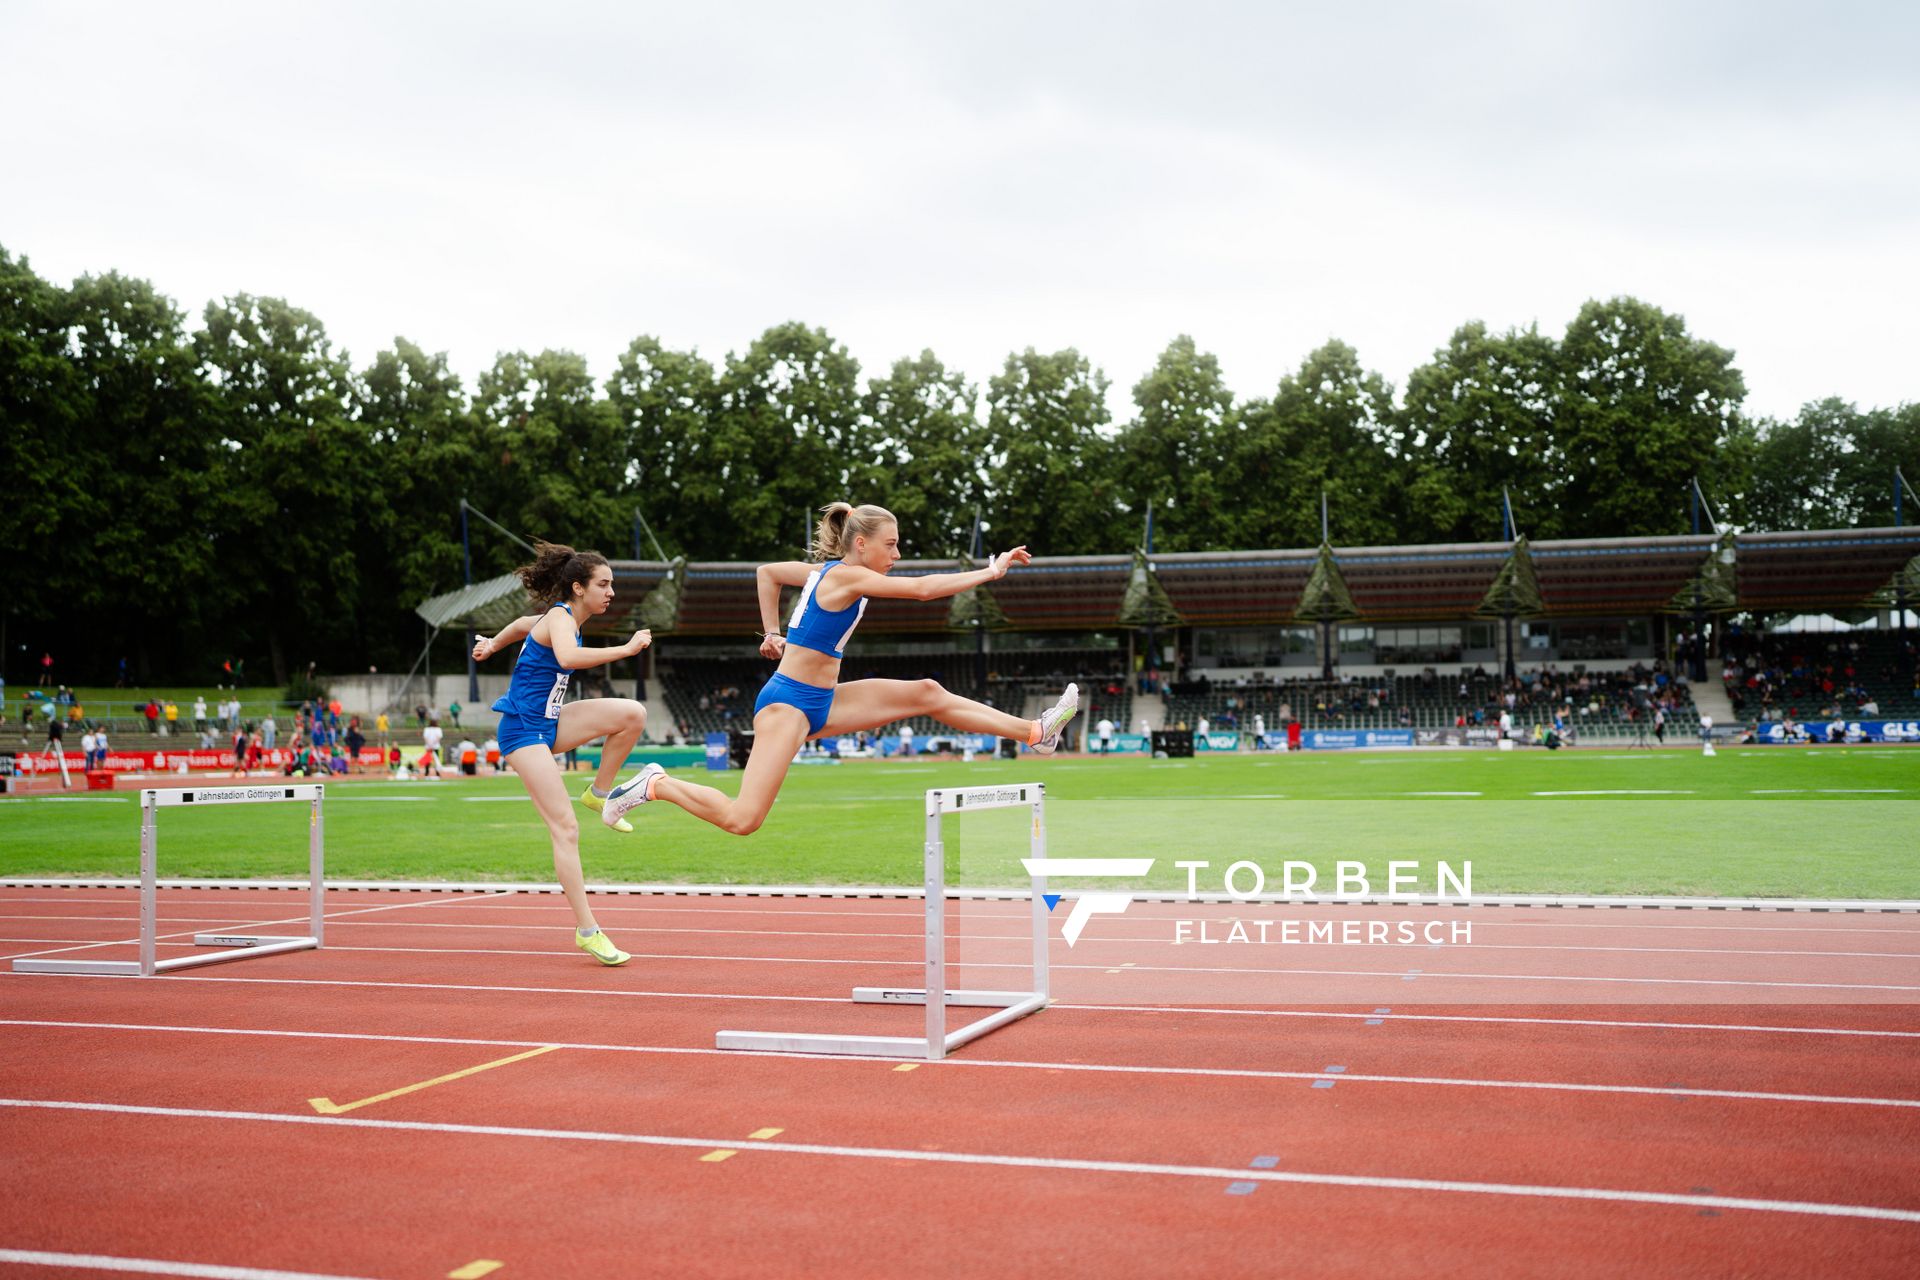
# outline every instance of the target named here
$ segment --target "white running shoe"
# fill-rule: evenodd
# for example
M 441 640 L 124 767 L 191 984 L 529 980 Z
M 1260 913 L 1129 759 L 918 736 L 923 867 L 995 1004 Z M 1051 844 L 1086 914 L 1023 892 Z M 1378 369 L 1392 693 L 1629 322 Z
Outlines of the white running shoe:
M 1078 693 L 1077 684 L 1069 683 L 1060 699 L 1040 717 L 1041 737 L 1037 743 L 1030 744 L 1028 750 L 1039 755 L 1051 755 L 1057 750 L 1063 730 L 1078 711 Z
M 612 788 L 601 807 L 601 819 L 604 825 L 613 828 L 619 823 L 626 812 L 652 798 L 652 788 L 656 780 L 665 776 L 665 769 L 657 763 L 647 763 L 633 778 Z

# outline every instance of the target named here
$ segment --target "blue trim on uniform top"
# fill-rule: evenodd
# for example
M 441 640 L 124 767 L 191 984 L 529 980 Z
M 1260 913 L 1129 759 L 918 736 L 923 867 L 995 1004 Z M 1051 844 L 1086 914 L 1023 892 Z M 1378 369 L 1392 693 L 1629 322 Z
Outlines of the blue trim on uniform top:
M 813 686 L 776 672 L 758 694 L 754 709 L 756 714 L 766 706 L 776 704 L 789 705 L 801 710 L 807 718 L 809 737 L 818 735 L 826 726 L 836 688 Z

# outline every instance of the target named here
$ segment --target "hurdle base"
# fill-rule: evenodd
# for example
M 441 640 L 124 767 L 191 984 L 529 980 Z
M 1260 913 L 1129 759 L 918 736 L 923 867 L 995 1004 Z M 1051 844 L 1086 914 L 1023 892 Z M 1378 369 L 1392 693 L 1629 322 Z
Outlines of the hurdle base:
M 195 945 L 222 946 L 226 949 L 203 954 L 182 956 L 156 962 L 153 968 L 155 974 L 250 957 L 319 948 L 321 940 L 311 936 L 205 935 L 195 935 Z M 140 961 L 22 958 L 12 961 L 13 972 L 121 976 L 142 976 Z
M 949 1006 L 968 1007 L 1008 1007 L 1033 998 L 1036 993 L 975 990 L 955 990 L 947 993 L 946 1002 Z M 881 987 L 862 987 L 853 989 L 852 998 L 856 1003 L 907 1004 L 924 1005 L 928 999 L 925 989 Z
M 717 1049 L 824 1055 L 846 1055 L 935 1061 L 1002 1026 L 1045 1008 L 1050 1001 L 1045 994 L 977 991 L 948 992 L 948 1004 L 963 1007 L 995 1007 L 1000 1011 L 947 1033 L 941 1042 L 923 1037 L 895 1037 L 772 1032 L 720 1031 L 715 1038 Z M 889 988 L 857 988 L 854 998 L 863 1003 L 926 1004 L 926 991 Z

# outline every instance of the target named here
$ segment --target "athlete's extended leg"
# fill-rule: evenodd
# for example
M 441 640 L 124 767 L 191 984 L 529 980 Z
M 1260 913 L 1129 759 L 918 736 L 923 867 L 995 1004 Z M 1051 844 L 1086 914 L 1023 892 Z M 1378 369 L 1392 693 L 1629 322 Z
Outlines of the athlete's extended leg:
M 594 780 L 578 798 L 589 809 L 599 811 L 607 793 L 618 779 L 619 773 L 644 730 L 647 716 L 644 705 L 634 700 L 605 698 L 584 700 L 564 705 L 560 713 L 555 750 L 564 752 L 600 737 L 606 738 Z M 611 825 L 617 831 L 632 832 L 631 824 L 621 818 Z
M 734 835 L 749 835 L 762 825 L 775 800 L 794 756 L 809 734 L 805 713 L 788 704 L 772 703 L 761 709 L 754 718 L 755 740 L 737 798 L 714 788 L 662 776 L 652 783 L 651 798 L 675 804 L 694 815 Z
M 577 935 L 601 936 L 586 894 L 578 847 L 579 828 L 564 782 L 552 751 L 538 742 L 514 750 L 505 759 L 520 777 L 550 833 L 556 875 L 576 918 Z M 596 957 L 610 963 L 620 963 L 596 952 Z M 608 943 L 607 949 L 620 956 Z
M 928 716 L 962 731 L 1012 738 L 1051 754 L 1062 730 L 1077 708 L 1077 686 L 1069 684 L 1065 696 L 1038 720 L 1022 719 L 953 693 L 931 679 L 912 681 L 869 679 L 842 683 L 837 687 L 831 713 L 819 737 L 873 729 L 912 716 Z

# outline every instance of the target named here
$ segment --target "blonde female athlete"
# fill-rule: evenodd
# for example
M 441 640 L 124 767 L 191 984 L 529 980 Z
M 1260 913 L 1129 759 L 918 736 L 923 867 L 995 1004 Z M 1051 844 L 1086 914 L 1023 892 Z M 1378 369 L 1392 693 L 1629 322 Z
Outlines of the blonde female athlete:
M 780 664 L 756 701 L 753 745 L 738 796 L 668 777 L 658 764 L 648 764 L 635 777 L 613 789 L 601 814 L 609 826 L 637 804 L 663 799 L 731 833 L 749 835 L 764 823 L 795 754 L 805 740 L 867 731 L 911 716 L 926 715 L 958 730 L 1015 738 L 1039 754 L 1052 754 L 1077 708 L 1078 692 L 1074 684 L 1037 720 L 1021 719 L 947 691 L 937 681 L 869 679 L 838 683 L 843 650 L 871 598 L 942 599 L 1003 577 L 1012 566 L 1031 563 L 1024 546 L 1002 554 L 980 570 L 902 578 L 888 576 L 900 556 L 897 521 L 884 508 L 836 503 L 826 508 L 815 539 L 814 561 L 760 565 L 756 575 L 764 632 L 760 652 Z M 784 637 L 776 630 L 781 586 L 803 588 Z
M 579 828 L 555 756 L 596 738 L 606 737 L 597 778 L 579 798 L 589 808 L 600 809 L 620 767 L 645 730 L 646 711 L 639 701 L 610 698 L 563 702 L 571 673 L 636 655 L 651 643 L 650 631 L 638 631 L 623 645 L 591 649 L 580 644 L 580 622 L 608 611 L 614 595 L 611 570 L 604 556 L 544 542 L 537 545 L 535 562 L 516 570 L 540 612 L 517 619 L 496 636 L 478 639 L 472 653 L 480 661 L 524 637 L 507 693 L 492 705 L 501 714 L 497 732 L 502 758 L 517 772 L 550 832 L 556 873 L 577 921 L 575 944 L 605 965 L 622 965 L 629 959 L 598 928 L 585 892 L 578 845 Z M 607 825 L 630 831 L 630 824 L 610 821 Z

